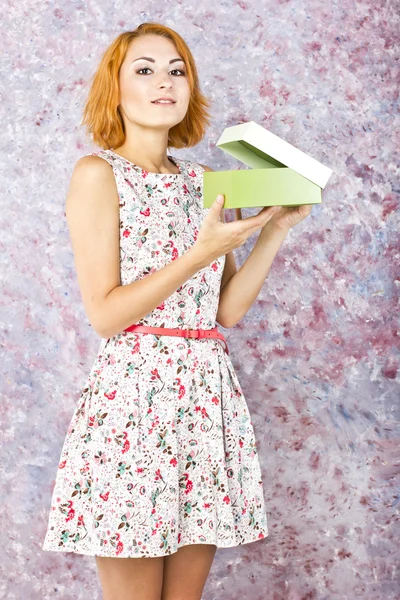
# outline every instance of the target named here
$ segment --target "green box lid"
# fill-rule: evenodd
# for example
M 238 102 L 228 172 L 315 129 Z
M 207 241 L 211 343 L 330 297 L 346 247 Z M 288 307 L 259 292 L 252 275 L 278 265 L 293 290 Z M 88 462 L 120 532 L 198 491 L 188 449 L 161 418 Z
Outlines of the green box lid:
M 324 188 L 333 172 L 331 169 L 253 121 L 226 128 L 215 145 L 253 169 L 287 167 L 293 170 L 321 188 Z

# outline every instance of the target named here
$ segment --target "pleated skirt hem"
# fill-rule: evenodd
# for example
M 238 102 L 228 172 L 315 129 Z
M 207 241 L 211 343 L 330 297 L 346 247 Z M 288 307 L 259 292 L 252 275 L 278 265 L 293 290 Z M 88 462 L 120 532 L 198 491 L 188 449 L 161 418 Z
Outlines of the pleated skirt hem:
M 268 537 L 268 529 L 256 532 L 243 540 L 219 540 L 214 537 L 204 540 L 204 536 L 200 539 L 196 539 L 182 538 L 173 548 L 171 547 L 169 552 L 163 552 L 160 548 L 160 552 L 142 552 L 140 543 L 136 546 L 137 552 L 133 553 L 126 549 L 119 554 L 114 546 L 108 549 L 102 548 L 95 551 L 72 543 L 60 546 L 50 542 L 45 542 L 42 547 L 42 551 L 59 552 L 70 552 L 83 555 L 124 558 L 159 557 L 171 555 L 178 551 L 178 549 L 184 546 L 196 544 L 211 544 L 216 545 L 217 549 L 237 547 L 242 545 L 259 541 Z

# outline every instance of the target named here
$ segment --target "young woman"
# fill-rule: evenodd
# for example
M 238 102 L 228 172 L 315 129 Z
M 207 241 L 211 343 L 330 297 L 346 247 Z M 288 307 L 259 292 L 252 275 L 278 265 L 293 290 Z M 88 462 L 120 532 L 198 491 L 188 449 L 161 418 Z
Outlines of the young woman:
M 183 39 L 171 29 L 155 23 L 144 23 L 131 32 L 122 33 L 108 48 L 94 77 L 83 119 L 100 150 L 79 159 L 72 174 L 66 210 L 82 300 L 91 325 L 103 339 L 71 421 L 60 457 L 43 550 L 80 553 L 95 556 L 104 600 L 199 600 L 217 548 L 231 547 L 265 538 L 268 533 L 260 466 L 251 418 L 223 336 L 217 329 L 216 321 L 226 328 L 234 326 L 253 304 L 288 229 L 311 212 L 311 206 L 296 209 L 268 208 L 253 217 L 225 224 L 219 200 L 206 210 L 202 203 L 202 176 L 209 167 L 168 155 L 167 148 L 194 147 L 205 135 L 208 101 L 202 95 L 192 54 Z M 262 230 L 252 253 L 237 273 L 232 250 L 242 245 L 256 230 Z

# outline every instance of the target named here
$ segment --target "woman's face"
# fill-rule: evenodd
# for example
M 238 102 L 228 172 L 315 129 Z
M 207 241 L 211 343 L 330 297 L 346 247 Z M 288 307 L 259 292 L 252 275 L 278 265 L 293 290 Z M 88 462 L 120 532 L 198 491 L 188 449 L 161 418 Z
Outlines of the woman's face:
M 155 34 L 148 34 L 131 42 L 121 67 L 119 76 L 120 94 L 120 102 L 119 109 L 124 119 L 125 127 L 129 127 L 130 122 L 137 125 L 168 132 L 170 128 L 181 122 L 187 112 L 190 96 L 190 92 L 185 63 L 179 55 L 172 41 Z M 151 102 L 163 96 L 169 97 L 175 100 L 174 104 L 162 105 Z M 140 57 L 147 57 L 155 61 L 146 60 Z

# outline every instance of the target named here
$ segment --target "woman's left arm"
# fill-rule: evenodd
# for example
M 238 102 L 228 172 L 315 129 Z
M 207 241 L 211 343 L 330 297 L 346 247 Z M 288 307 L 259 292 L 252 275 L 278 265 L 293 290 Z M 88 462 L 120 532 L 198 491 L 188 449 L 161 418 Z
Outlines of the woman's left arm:
M 272 263 L 290 228 L 297 224 L 311 214 L 312 205 L 301 205 L 297 207 L 280 207 L 261 230 L 254 247 L 246 260 L 241 267 L 229 280 L 221 291 L 216 319 L 224 328 L 232 328 L 239 322 L 252 306 L 256 299 L 269 272 Z M 236 216 L 241 218 L 241 211 L 236 208 Z M 271 208 L 267 206 L 264 210 Z

